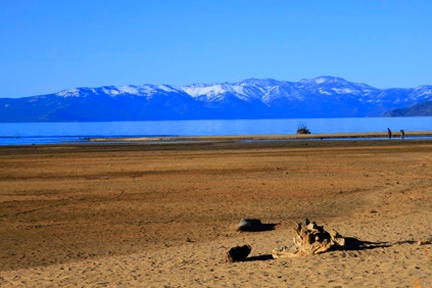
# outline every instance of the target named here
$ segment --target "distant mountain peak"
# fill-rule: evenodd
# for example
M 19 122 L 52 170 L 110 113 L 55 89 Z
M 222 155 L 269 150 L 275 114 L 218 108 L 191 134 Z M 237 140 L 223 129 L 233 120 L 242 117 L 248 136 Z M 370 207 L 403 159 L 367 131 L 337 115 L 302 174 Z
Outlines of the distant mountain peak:
M 300 83 L 305 84 L 315 84 L 319 85 L 324 84 L 345 84 L 350 83 L 350 82 L 340 77 L 328 76 L 320 76 L 310 79 L 303 79 L 299 81 Z
M 247 79 L 237 83 L 243 86 L 248 85 L 254 85 L 266 87 L 270 87 L 279 85 L 282 81 L 275 80 L 275 79 L 268 78 L 260 79 L 254 78 L 250 78 L 248 79 Z
M 80 96 L 80 92 L 79 88 L 73 88 L 75 89 L 64 90 L 57 93 L 55 95 L 63 97 L 78 97 Z
M 314 85 L 321 86 L 328 85 L 338 87 L 336 86 L 343 87 L 356 87 L 357 89 L 370 90 L 379 90 L 376 88 L 371 86 L 364 83 L 357 83 L 351 82 L 345 79 L 340 77 L 328 76 L 320 76 L 310 79 L 302 79 L 302 80 L 298 82 L 304 85 Z

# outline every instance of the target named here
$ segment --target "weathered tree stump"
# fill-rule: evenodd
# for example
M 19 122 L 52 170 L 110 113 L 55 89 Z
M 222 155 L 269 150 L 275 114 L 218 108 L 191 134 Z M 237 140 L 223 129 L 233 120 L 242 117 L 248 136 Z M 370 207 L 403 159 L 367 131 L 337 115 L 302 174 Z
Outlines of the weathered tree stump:
M 234 262 L 245 261 L 247 257 L 250 253 L 252 248 L 251 247 L 250 245 L 245 245 L 243 246 L 237 246 L 230 249 L 226 254 L 225 258 L 226 262 Z
M 285 246 L 277 248 L 272 251 L 272 255 L 274 259 L 281 258 L 312 255 L 325 252 L 335 248 L 340 248 L 345 246 L 345 238 L 343 237 L 336 231 L 329 232 L 325 231 L 323 226 L 318 226 L 315 222 L 311 222 L 307 219 L 302 223 L 297 223 L 297 224 L 294 230 L 296 233 L 293 240 L 293 246 Z

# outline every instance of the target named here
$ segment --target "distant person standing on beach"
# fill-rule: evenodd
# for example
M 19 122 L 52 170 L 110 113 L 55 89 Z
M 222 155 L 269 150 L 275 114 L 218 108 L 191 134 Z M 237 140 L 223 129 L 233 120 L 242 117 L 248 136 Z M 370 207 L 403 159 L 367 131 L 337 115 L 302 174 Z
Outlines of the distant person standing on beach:
M 388 134 L 388 139 L 391 139 L 392 135 L 392 133 L 390 129 L 391 128 L 387 128 Z
M 402 129 L 400 130 L 401 134 L 401 139 L 404 139 L 405 137 L 405 131 Z

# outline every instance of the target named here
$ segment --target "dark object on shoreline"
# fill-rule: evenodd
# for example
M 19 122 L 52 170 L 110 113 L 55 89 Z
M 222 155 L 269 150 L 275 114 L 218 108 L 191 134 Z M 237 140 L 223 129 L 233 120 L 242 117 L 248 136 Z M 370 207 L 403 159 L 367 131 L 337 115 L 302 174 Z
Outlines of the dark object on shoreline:
M 250 245 L 246 245 L 242 246 L 237 246 L 232 248 L 226 253 L 226 257 L 225 258 L 226 262 L 231 262 L 229 263 L 236 262 L 245 261 L 247 257 L 250 253 L 252 248 L 251 247 Z
M 306 124 L 302 123 L 300 125 L 299 123 L 296 134 L 311 134 L 310 130 L 307 128 Z
M 274 230 L 277 224 L 265 224 L 260 221 L 262 220 L 256 219 L 244 218 L 242 219 L 241 219 L 237 229 L 237 231 L 245 231 L 252 232 L 265 231 Z

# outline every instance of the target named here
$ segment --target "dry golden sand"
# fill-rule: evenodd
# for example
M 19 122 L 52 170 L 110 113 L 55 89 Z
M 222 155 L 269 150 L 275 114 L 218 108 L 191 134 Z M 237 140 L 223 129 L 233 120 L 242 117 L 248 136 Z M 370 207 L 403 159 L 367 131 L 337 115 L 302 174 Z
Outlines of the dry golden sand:
M 12 147 L 0 147 L 0 287 L 432 287 L 432 245 L 420 245 L 416 242 L 432 239 L 432 142 L 422 140 L 396 141 L 295 141 L 237 142 L 231 139 L 216 141 L 185 143 L 104 145 L 106 144 Z M 292 244 L 293 223 L 301 221 L 306 217 L 325 225 L 326 230 L 336 229 L 343 235 L 367 241 L 392 242 L 393 246 L 353 251 L 335 251 L 313 256 L 273 260 L 270 254 L 275 247 Z M 264 223 L 278 223 L 276 230 L 251 233 L 235 231 L 236 225 L 242 217 L 260 218 Z M 253 246 L 249 262 L 224 263 L 224 255 L 231 247 L 246 244 Z

